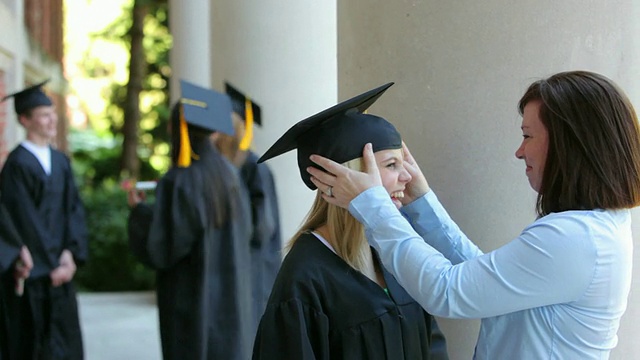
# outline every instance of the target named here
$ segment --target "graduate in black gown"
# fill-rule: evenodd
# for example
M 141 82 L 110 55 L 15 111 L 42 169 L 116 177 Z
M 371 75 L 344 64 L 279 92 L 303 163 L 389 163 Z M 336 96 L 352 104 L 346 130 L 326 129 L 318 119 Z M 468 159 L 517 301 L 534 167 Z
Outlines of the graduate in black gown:
M 24 281 L 28 278 L 33 265 L 33 261 L 27 247 L 22 242 L 9 214 L 0 202 L 0 274 L 13 275 L 15 283 L 15 290 L 18 294 L 23 292 Z M 8 348 L 4 345 L 8 344 L 8 340 L 7 335 L 11 329 L 6 328 L 9 319 L 4 316 L 8 315 L 4 308 L 2 300 L 0 303 L 0 359 L 9 359 Z M 4 288 L 0 286 L 0 299 L 4 298 L 3 292 Z
M 0 174 L 0 201 L 6 208 L 21 240 L 33 259 L 33 269 L 24 283 L 24 293 L 15 292 L 16 281 L 13 274 L 6 272 L 2 275 L 2 303 L 8 334 L 2 348 L 9 352 L 9 359 L 82 359 L 84 355 L 78 313 L 75 289 L 72 282 L 77 267 L 86 261 L 88 253 L 84 209 L 74 182 L 69 158 L 49 145 L 57 133 L 57 116 L 52 102 L 41 88 L 46 81 L 9 96 L 14 98 L 14 105 L 20 124 L 26 129 L 26 139 L 10 153 Z
M 240 169 L 241 178 L 249 193 L 252 219 L 252 232 L 250 244 L 251 256 L 251 273 L 254 319 L 256 328 L 265 308 L 274 282 L 282 260 L 281 250 L 282 245 L 279 216 L 278 202 L 273 175 L 266 163 L 257 164 L 258 157 L 251 149 L 253 134 L 253 124 L 262 125 L 261 108 L 256 103 L 230 84 L 226 83 L 225 88 L 232 101 L 233 112 L 232 117 L 235 130 L 235 136 L 220 134 L 215 140 L 219 149 L 234 165 Z
M 7 211 L 4 205 L 0 202 L 0 273 L 4 273 L 7 271 L 13 271 L 17 279 L 27 279 L 33 265 L 33 261 L 30 252 L 21 239 L 19 234 L 13 223 L 11 216 Z M 16 273 L 20 273 L 18 277 Z
M 376 252 L 367 243 L 362 225 L 345 210 L 327 203 L 319 192 L 304 223 L 288 245 L 288 251 L 278 275 L 265 312 L 262 317 L 254 344 L 253 359 L 447 359 L 445 342 L 432 316 L 423 310 L 382 266 Z M 308 158 L 312 154 L 319 154 L 356 169 L 361 169 L 361 149 L 371 141 L 383 179 L 383 184 L 396 204 L 400 205 L 404 187 L 411 177 L 402 164 L 403 158 L 401 137 L 395 128 L 383 118 L 362 113 L 392 84 L 388 84 L 357 96 L 293 125 L 261 158 L 260 162 L 297 148 L 300 173 L 305 184 L 312 190 L 317 190 L 305 168 L 313 165 Z
M 167 360 L 176 359 L 202 360 L 207 359 L 248 359 L 251 347 L 252 329 L 251 295 L 249 265 L 249 241 L 251 222 L 247 195 L 240 183 L 236 168 L 216 150 L 209 138 L 213 131 L 233 133 L 231 121 L 231 104 L 228 96 L 181 80 L 182 99 L 173 107 L 171 118 L 172 146 L 172 167 L 160 180 L 155 192 L 156 200 L 153 206 L 145 205 L 136 189 L 129 192 L 129 203 L 132 208 L 128 222 L 129 241 L 134 254 L 147 265 L 157 270 L 157 298 L 163 358 Z

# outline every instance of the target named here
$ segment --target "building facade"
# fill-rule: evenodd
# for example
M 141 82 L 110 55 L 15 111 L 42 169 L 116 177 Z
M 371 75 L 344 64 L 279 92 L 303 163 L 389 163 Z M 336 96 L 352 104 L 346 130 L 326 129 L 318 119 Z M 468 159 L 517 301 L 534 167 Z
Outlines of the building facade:
M 63 0 L 0 0 L 0 70 L 0 98 L 46 79 L 51 79 L 45 88 L 55 104 L 58 114 L 58 137 L 53 145 L 63 151 L 67 151 L 66 133 L 67 129 L 65 97 L 66 83 L 62 64 L 63 54 Z M 23 139 L 24 133 L 18 122 L 13 106 L 13 99 L 0 103 L 0 167 L 3 163 L 9 151 Z

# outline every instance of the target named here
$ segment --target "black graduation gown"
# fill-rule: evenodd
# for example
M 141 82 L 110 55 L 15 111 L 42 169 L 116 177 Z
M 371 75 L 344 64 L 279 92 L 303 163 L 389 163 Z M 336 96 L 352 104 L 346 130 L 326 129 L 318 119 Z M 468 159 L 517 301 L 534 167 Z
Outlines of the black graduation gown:
M 4 206 L 0 202 L 0 273 L 4 273 L 4 272 L 12 269 L 15 262 L 19 256 L 20 251 L 23 244 L 9 214 Z
M 71 282 L 55 288 L 51 286 L 49 275 L 52 270 L 59 266 L 59 258 L 64 248 L 71 252 L 77 265 L 83 264 L 88 256 L 87 234 L 84 211 L 74 180 L 69 159 L 61 152 L 51 148 L 51 174 L 47 175 L 35 156 L 22 146 L 18 146 L 9 155 L 0 174 L 0 201 L 7 209 L 20 237 L 31 253 L 34 263 L 30 276 L 25 283 L 24 294 L 21 298 L 15 295 L 13 274 L 7 273 L 2 274 L 1 285 L 3 289 L 1 296 L 5 314 L 6 325 L 9 330 L 7 344 L 1 344 L 11 352 L 11 359 L 25 356 L 30 358 L 32 353 L 38 358 L 46 357 L 54 359 L 83 359 L 83 350 L 75 288 Z
M 19 255 L 22 243 L 9 215 L 4 206 L 0 202 L 0 273 L 4 273 L 13 274 L 13 266 Z M 8 349 L 4 347 L 8 342 L 7 336 L 9 329 L 5 327 L 8 323 L 7 313 L 4 309 L 2 298 L 4 298 L 2 285 L 0 288 L 0 359 L 8 359 Z
M 164 360 L 179 359 L 201 360 L 206 359 L 248 359 L 251 348 L 252 328 L 251 295 L 249 265 L 249 241 L 251 222 L 247 195 L 237 178 L 237 189 L 230 191 L 231 205 L 237 213 L 234 219 L 218 229 L 209 224 L 201 190 L 204 185 L 194 180 L 190 173 L 196 166 L 206 166 L 206 156 L 221 156 L 209 150 L 199 152 L 201 161 L 196 161 L 188 168 L 173 168 L 160 180 L 156 190 L 156 201 L 153 207 L 141 203 L 132 209 L 128 223 L 129 239 L 132 251 L 143 262 L 157 270 L 157 295 L 163 356 Z M 237 172 L 231 164 L 227 163 L 232 172 Z
M 254 306 L 253 310 L 256 328 L 263 313 L 282 260 L 281 253 L 281 238 L 278 203 L 273 176 L 267 165 L 263 163 L 257 164 L 258 156 L 250 151 L 240 170 L 241 177 L 248 190 L 249 194 L 253 224 L 251 239 L 251 259 L 252 293 Z
M 253 359 L 390 359 L 447 359 L 446 354 L 430 354 L 433 344 L 442 351 L 444 339 L 439 332 L 437 339 L 432 338 L 434 319 L 417 304 L 387 271 L 383 271 L 389 295 L 377 284 L 352 268 L 312 234 L 306 233 L 298 239 L 284 260 L 265 311 L 260 323 L 253 350 Z

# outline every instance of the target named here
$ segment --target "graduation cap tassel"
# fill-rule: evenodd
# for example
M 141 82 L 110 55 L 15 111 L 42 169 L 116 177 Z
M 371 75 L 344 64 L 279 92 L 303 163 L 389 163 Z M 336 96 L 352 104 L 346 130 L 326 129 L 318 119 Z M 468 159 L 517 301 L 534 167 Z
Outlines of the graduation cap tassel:
M 182 107 L 180 109 L 180 146 L 177 163 L 177 166 L 185 168 L 191 166 L 191 154 L 192 150 L 189 138 L 188 127 L 184 117 L 184 111 Z
M 239 146 L 240 150 L 247 150 L 250 148 L 253 136 L 253 106 L 251 100 L 248 98 L 246 98 L 245 103 L 245 134 L 241 140 Z

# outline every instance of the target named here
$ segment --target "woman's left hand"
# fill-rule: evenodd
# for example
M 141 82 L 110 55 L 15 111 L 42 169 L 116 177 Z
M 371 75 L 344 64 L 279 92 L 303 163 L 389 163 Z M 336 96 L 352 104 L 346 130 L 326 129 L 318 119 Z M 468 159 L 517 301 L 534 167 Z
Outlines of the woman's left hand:
M 405 191 L 405 196 L 402 201 L 403 205 L 406 205 L 423 196 L 430 191 L 428 183 L 418 164 L 412 155 L 404 141 L 402 145 L 404 162 L 402 163 L 413 179 L 407 184 Z
M 317 155 L 311 155 L 310 160 L 327 170 L 327 173 L 312 167 L 305 169 L 312 175 L 311 180 L 321 192 L 324 200 L 334 205 L 347 209 L 351 201 L 361 193 L 369 188 L 382 185 L 381 178 L 372 149 L 372 145 L 369 143 L 365 145 L 363 152 L 363 158 L 366 172 L 362 172 L 350 169 L 342 165 L 324 157 Z

